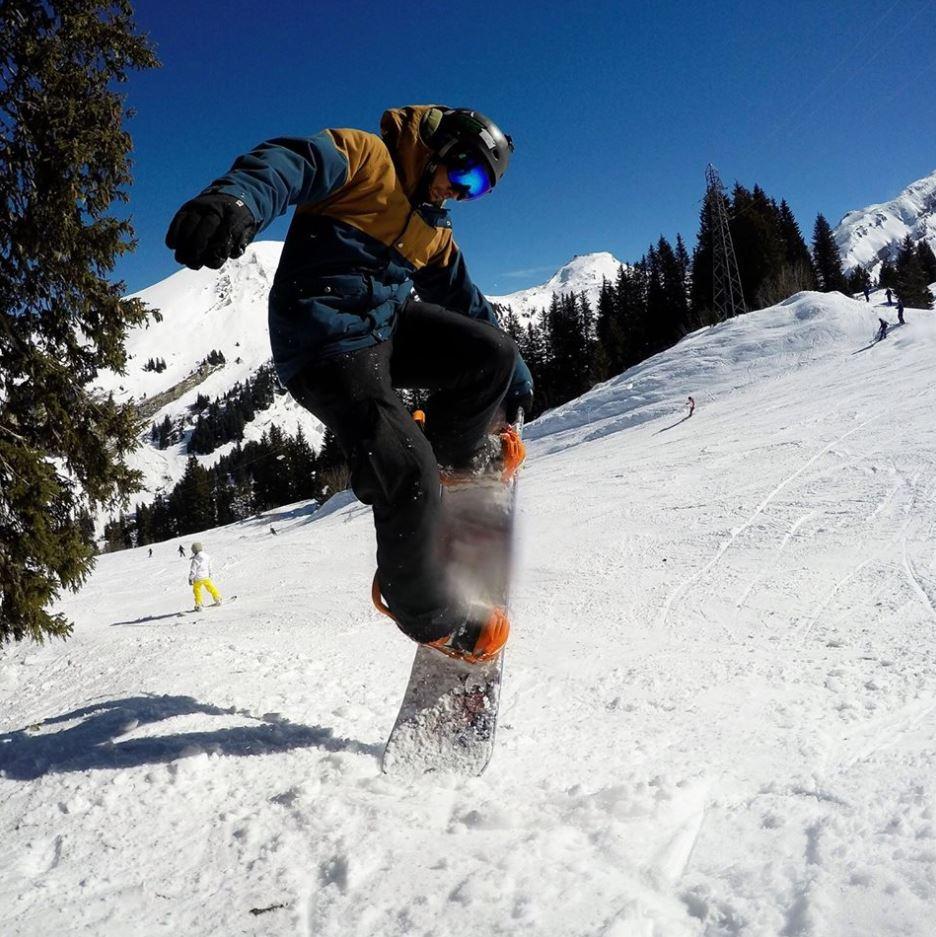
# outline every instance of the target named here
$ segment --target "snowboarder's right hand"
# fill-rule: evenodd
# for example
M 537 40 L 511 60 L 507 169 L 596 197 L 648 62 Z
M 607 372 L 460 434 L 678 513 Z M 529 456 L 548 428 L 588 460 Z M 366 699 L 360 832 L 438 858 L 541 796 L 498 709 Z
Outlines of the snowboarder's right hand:
M 166 236 L 166 245 L 175 252 L 175 259 L 193 270 L 205 266 L 218 270 L 227 259 L 241 256 L 257 231 L 258 225 L 244 202 L 236 197 L 220 192 L 208 192 L 193 198 L 182 206 L 173 218 Z

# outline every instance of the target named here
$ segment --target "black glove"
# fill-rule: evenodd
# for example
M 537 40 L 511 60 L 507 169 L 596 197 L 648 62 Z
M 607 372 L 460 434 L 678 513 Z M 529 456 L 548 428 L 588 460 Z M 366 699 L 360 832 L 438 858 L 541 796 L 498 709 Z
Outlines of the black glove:
M 174 216 L 166 236 L 166 245 L 175 252 L 175 259 L 194 270 L 204 266 L 214 269 L 220 268 L 227 259 L 240 257 L 258 229 L 257 223 L 243 201 L 225 193 L 209 192 L 198 196 L 185 203 Z
M 528 418 L 532 410 L 533 396 L 531 391 L 526 391 L 518 395 L 514 395 L 508 394 L 504 401 L 506 421 L 511 424 L 516 423 L 520 409 L 524 411 L 525 418 Z

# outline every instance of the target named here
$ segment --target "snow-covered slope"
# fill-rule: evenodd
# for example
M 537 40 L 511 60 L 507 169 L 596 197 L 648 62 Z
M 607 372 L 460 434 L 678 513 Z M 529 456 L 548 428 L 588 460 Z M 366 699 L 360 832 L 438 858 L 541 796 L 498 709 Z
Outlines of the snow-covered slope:
M 271 358 L 267 324 L 267 298 L 282 248 L 282 242 L 255 242 L 238 260 L 228 261 L 220 271 L 183 269 L 135 295 L 160 312 L 162 321 L 151 319 L 147 326 L 133 330 L 128 337 L 129 368 L 126 376 L 103 371 L 96 384 L 103 393 L 113 392 L 118 400 L 134 399 L 141 405 L 188 379 L 212 350 L 224 354 L 225 364 L 149 416 L 147 427 L 168 417 L 174 424 L 183 416 L 191 426 L 195 420 L 190 408 L 200 393 L 214 400 L 252 376 Z M 127 461 L 143 472 L 145 490 L 136 500 L 147 502 L 158 492 L 171 489 L 183 474 L 187 458 L 186 439 L 162 451 L 151 444 L 147 434 L 140 449 Z M 245 428 L 245 440 L 258 439 L 273 423 L 291 435 L 301 426 L 308 440 L 317 447 L 322 437 L 322 425 L 285 394 Z M 234 446 L 232 442 L 198 459 L 209 466 Z M 167 368 L 161 372 L 143 370 L 149 359 L 163 359 Z
M 577 255 L 568 263 L 564 265 L 544 284 L 502 296 L 489 296 L 490 301 L 504 307 L 510 306 L 521 320 L 528 319 L 549 306 L 553 294 L 586 293 L 594 309 L 604 278 L 612 282 L 616 279 L 621 262 L 608 252 L 597 252 L 583 255 Z
M 314 515 L 301 505 L 200 536 L 215 559 L 224 607 L 188 616 L 187 566 L 173 542 L 102 557 L 84 591 L 61 602 L 78 627 L 69 643 L 9 648 L 0 655 L 0 825 L 4 855 L 0 895 L 0 932 L 6 937 L 186 934 L 342 937 L 525 934 L 549 937 L 863 937 L 930 937 L 936 896 L 936 391 L 936 315 L 913 311 L 881 344 L 868 344 L 883 308 L 835 295 L 807 294 L 701 332 L 529 426 L 529 458 L 521 483 L 520 547 L 497 752 L 482 780 L 431 777 L 418 784 L 399 784 L 379 774 L 379 756 L 402 693 L 413 649 L 368 603 L 374 546 L 369 510 L 345 497 Z M 682 405 L 690 393 L 699 405 L 689 420 Z
M 930 175 L 911 184 L 894 200 L 847 213 L 835 230 L 834 234 L 846 271 L 862 264 L 874 277 L 883 259 L 895 259 L 899 245 L 908 234 L 915 244 L 924 239 L 936 250 L 936 170 Z

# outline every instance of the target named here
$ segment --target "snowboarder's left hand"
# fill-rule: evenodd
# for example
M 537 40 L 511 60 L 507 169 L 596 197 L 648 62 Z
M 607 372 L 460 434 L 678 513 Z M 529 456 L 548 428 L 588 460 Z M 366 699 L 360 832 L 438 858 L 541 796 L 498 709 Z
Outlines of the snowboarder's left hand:
M 176 260 L 192 269 L 199 269 L 203 266 L 218 270 L 227 259 L 240 257 L 256 233 L 258 226 L 251 213 L 242 200 L 221 192 L 206 192 L 184 204 L 175 215 L 166 236 L 166 245 L 175 252 Z

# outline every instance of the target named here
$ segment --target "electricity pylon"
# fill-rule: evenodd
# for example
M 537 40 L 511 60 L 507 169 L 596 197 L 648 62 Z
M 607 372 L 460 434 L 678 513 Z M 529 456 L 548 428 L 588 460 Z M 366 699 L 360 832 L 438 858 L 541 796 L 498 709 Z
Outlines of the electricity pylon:
M 724 188 L 717 169 L 710 163 L 705 172 L 707 186 L 706 195 L 713 246 L 713 307 L 720 320 L 746 312 L 738 265 L 730 233 Z

